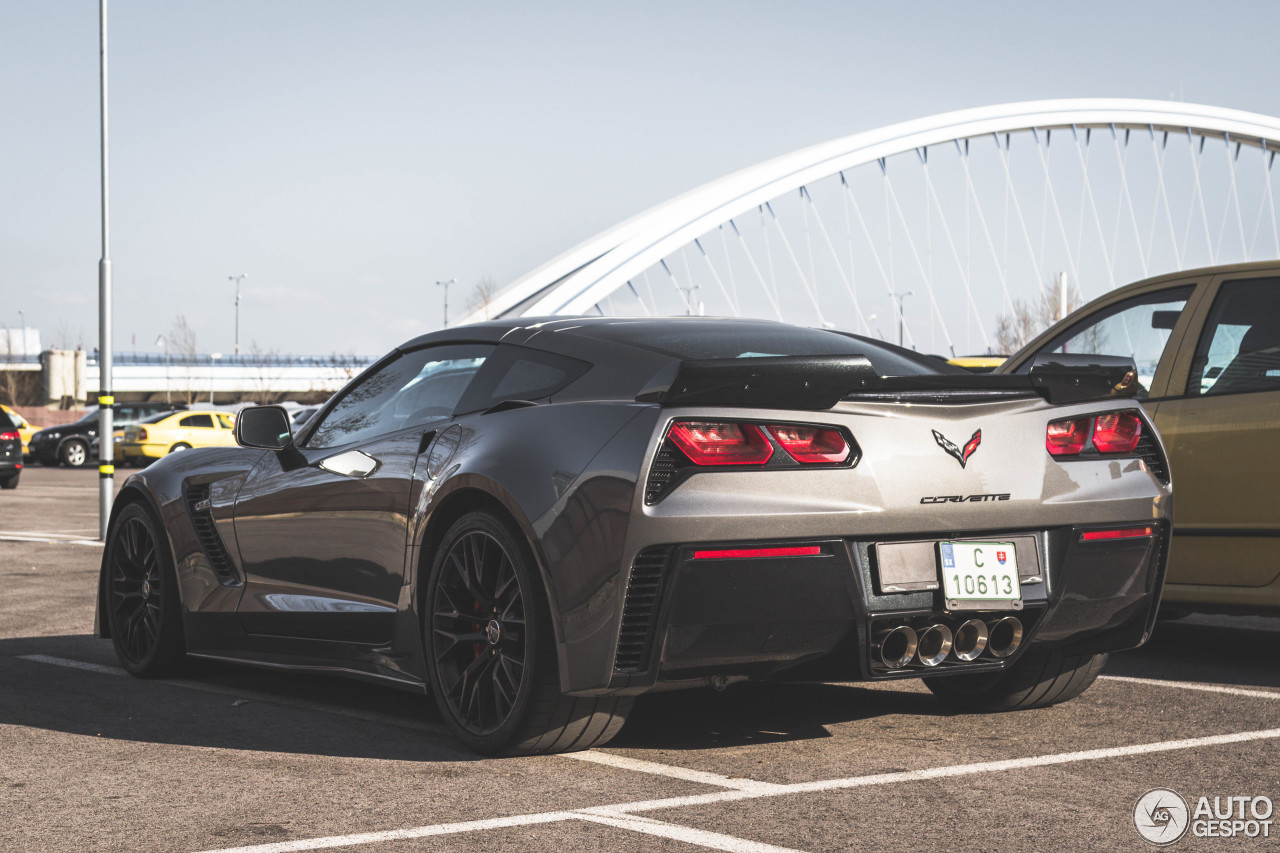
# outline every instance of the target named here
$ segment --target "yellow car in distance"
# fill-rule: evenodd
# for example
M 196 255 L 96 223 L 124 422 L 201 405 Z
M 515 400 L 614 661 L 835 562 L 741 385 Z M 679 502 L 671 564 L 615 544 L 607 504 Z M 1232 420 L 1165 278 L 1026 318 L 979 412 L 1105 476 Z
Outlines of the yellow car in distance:
M 23 456 L 29 455 L 29 443 L 31 437 L 38 429 L 25 420 L 22 416 L 8 405 L 0 404 L 0 409 L 7 413 L 17 426 L 21 441 Z
M 236 446 L 233 431 L 235 417 L 227 412 L 183 410 L 125 427 L 123 440 L 117 444 L 119 460 L 124 464 L 146 464 L 168 454 L 193 448 L 215 446 Z
M 996 355 L 989 355 L 985 356 L 964 356 L 948 359 L 948 363 L 965 369 L 974 373 L 990 373 L 1004 363 L 1008 356 Z

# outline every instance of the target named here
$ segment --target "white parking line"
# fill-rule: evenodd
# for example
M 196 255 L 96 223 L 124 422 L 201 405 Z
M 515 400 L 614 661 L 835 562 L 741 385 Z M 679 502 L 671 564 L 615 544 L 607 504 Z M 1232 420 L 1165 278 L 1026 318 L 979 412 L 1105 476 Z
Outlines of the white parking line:
M 1273 692 L 1221 686 L 1201 683 L 1173 681 L 1135 677 L 1102 675 L 1098 680 L 1106 680 L 1151 686 L 1155 686 L 1225 694 L 1255 698 L 1262 698 L 1274 700 L 1280 700 L 1280 692 Z
M 781 787 L 775 784 L 748 779 L 731 777 L 713 773 L 636 759 L 610 753 L 595 751 L 573 753 L 565 753 L 562 757 L 604 765 L 617 768 L 678 779 L 737 790 L 752 791 L 764 791 Z
M 480 821 L 463 824 L 445 824 L 376 833 L 336 836 L 205 851 L 203 853 L 280 853 L 361 845 L 375 841 L 404 839 L 472 831 L 499 826 L 509 827 L 579 819 L 610 823 L 637 812 L 715 804 L 761 798 L 830 791 L 1034 768 L 1280 738 L 1280 728 L 1197 738 L 978 763 L 775 786 L 759 790 L 729 790 L 706 794 L 590 807 L 568 812 L 537 813 L 499 819 L 499 823 Z M 624 827 L 638 831 L 645 825 L 656 835 L 660 826 L 638 823 Z M 713 849 L 756 850 L 779 849 L 747 846 L 736 848 L 718 846 Z M 677 825 L 663 824 L 661 830 L 665 837 L 673 837 L 665 827 Z
M 85 538 L 72 538 L 65 536 L 56 536 L 47 534 L 16 532 L 0 532 L 0 541 L 46 544 L 69 544 L 96 547 L 103 547 L 104 543 L 97 540 Z
M 679 841 L 711 849 L 739 853 L 801 853 L 791 848 L 785 848 L 685 826 L 655 820 L 650 818 L 620 813 L 593 812 L 589 814 L 577 811 L 572 817 L 617 828 Z

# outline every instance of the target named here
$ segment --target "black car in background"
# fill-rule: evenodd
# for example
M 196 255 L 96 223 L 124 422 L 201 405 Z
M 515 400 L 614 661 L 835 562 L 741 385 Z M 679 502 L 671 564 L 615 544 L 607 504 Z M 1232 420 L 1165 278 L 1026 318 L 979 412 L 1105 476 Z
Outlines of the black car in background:
M 7 413 L 0 409 L 0 489 L 15 489 L 18 485 L 23 464 L 22 444 L 17 425 Z
M 75 422 L 47 428 L 35 433 L 29 443 L 29 454 L 34 460 L 46 465 L 65 465 L 75 468 L 83 467 L 91 463 L 98 431 L 99 417 L 98 411 L 94 409 Z M 156 413 L 188 408 L 184 405 L 161 402 L 137 402 L 133 403 L 118 403 L 113 406 L 113 427 L 119 428 L 136 423 Z

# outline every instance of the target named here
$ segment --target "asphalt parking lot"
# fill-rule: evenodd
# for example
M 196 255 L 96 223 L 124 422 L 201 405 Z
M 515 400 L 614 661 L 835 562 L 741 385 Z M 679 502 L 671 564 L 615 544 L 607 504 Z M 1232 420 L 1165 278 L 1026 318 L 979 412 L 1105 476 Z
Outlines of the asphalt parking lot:
M 203 665 L 181 681 L 141 681 L 119 670 L 109 643 L 91 636 L 98 560 L 96 472 L 28 467 L 18 489 L 0 498 L 0 850 L 292 851 L 297 850 L 676 850 L 781 851 L 874 850 L 1134 850 L 1149 847 L 1133 827 L 1133 808 L 1145 791 L 1169 787 L 1195 808 L 1198 797 L 1280 797 L 1280 618 L 1195 617 L 1162 624 L 1147 648 L 1114 656 L 1103 678 L 1078 700 L 1048 709 L 990 716 L 945 713 L 919 683 L 750 685 L 658 695 L 642 700 L 624 732 L 606 748 L 569 756 L 481 760 L 453 744 L 428 698 L 345 680 Z M 1269 838 L 1182 837 L 1172 849 L 1274 850 L 1279 825 Z

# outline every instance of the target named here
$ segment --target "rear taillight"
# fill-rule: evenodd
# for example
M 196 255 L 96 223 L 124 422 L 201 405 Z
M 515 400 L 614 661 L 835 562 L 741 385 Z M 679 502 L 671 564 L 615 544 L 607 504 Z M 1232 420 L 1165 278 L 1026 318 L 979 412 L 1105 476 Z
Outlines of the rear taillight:
M 812 464 L 838 464 L 844 462 L 850 455 L 850 448 L 842 433 L 836 429 L 812 426 L 796 425 L 769 425 L 768 430 L 789 455 L 798 462 Z
M 1080 455 L 1090 442 L 1098 452 L 1103 454 L 1134 453 L 1139 443 L 1142 432 L 1142 419 L 1132 412 L 1112 412 L 1106 414 L 1053 421 L 1048 424 L 1046 432 L 1046 448 L 1053 457 Z
M 1082 451 L 1088 440 L 1091 422 L 1092 418 L 1078 418 L 1066 420 L 1054 421 L 1048 424 L 1046 435 L 1046 448 L 1051 455 L 1056 456 L 1077 455 Z
M 19 434 L 15 431 L 6 432 L 0 433 L 0 440 L 11 441 L 21 440 Z
M 148 434 L 146 428 L 138 428 L 137 433 L 137 439 L 143 441 L 148 440 Z
M 1101 453 L 1132 453 L 1136 448 L 1140 439 L 1142 426 L 1141 421 L 1135 414 L 1121 412 L 1098 416 L 1095 421 L 1093 435 L 1093 443 Z
M 762 465 L 772 456 L 773 447 L 760 429 L 755 425 L 729 422 L 680 421 L 673 424 L 670 431 L 670 438 L 695 464 L 707 466 L 750 465 Z

